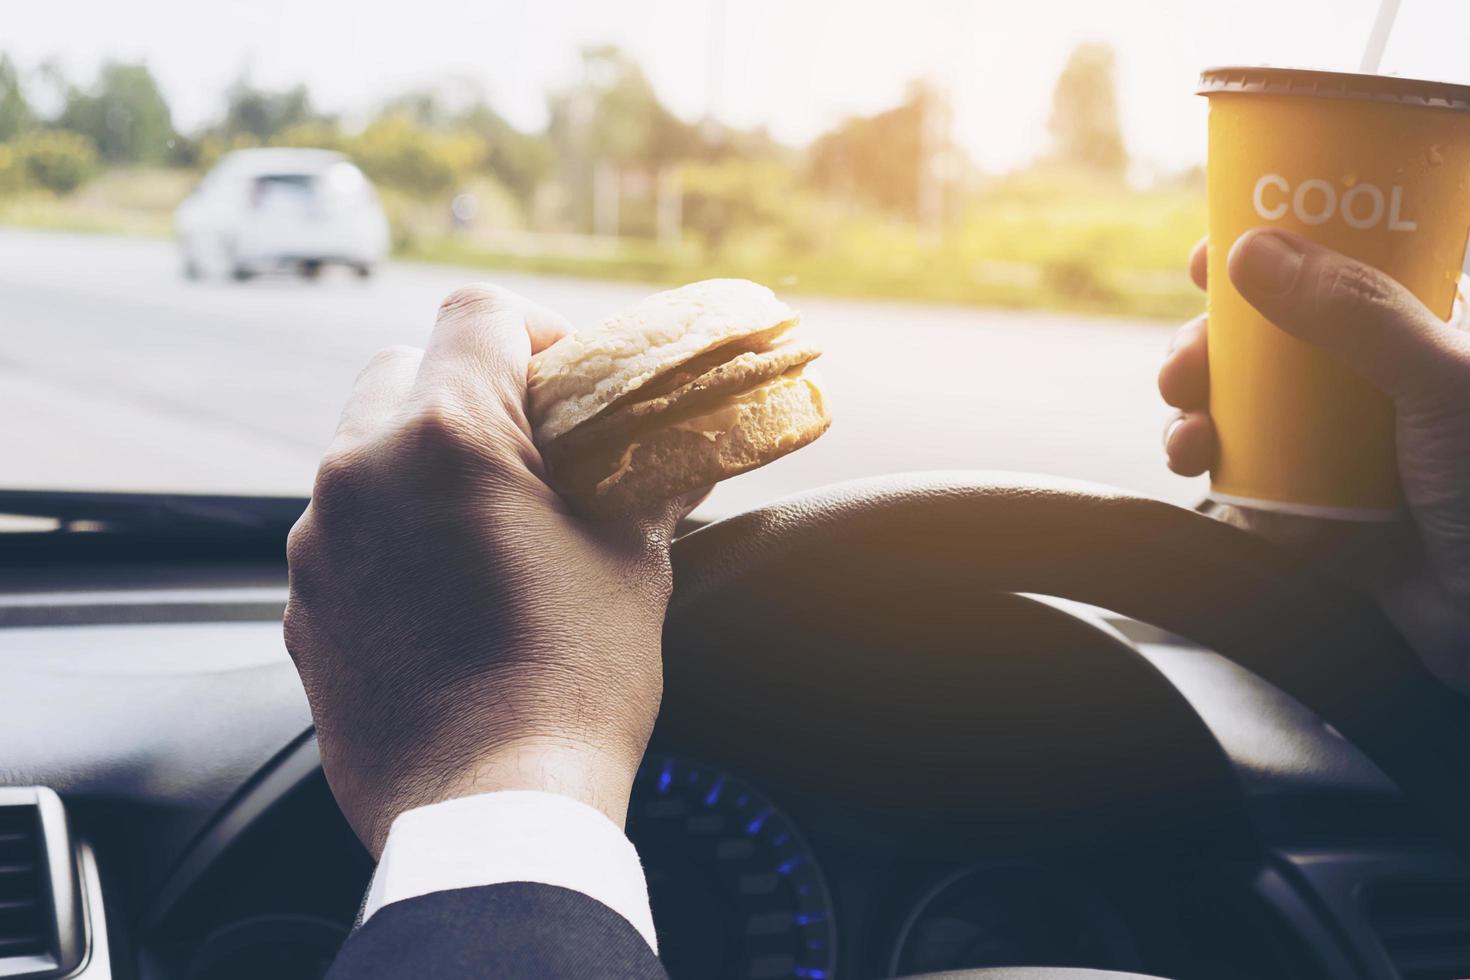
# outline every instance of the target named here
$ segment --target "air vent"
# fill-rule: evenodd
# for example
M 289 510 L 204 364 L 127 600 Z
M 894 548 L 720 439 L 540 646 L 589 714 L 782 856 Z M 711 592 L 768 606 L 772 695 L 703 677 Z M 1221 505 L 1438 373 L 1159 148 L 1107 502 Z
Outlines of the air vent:
M 1368 893 L 1367 912 L 1370 922 L 1403 980 L 1460 980 L 1470 976 L 1470 881 L 1380 882 Z
M 41 838 L 38 812 L 34 806 L 10 806 L 0 808 L 0 957 L 41 956 L 48 951 L 51 930 L 44 909 L 49 903 L 49 895 L 39 871 L 41 854 Z
M 47 788 L 0 787 L 0 978 L 59 977 L 75 968 L 80 958 L 81 941 L 76 880 L 64 812 L 58 796 Z

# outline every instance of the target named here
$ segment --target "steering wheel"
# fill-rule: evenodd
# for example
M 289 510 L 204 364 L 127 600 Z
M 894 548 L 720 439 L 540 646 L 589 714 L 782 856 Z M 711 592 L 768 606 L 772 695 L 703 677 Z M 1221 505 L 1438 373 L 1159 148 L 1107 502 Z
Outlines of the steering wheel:
M 693 531 L 674 545 L 675 584 L 665 636 L 685 657 L 666 657 L 665 710 L 673 724 L 725 701 L 754 716 L 766 693 L 742 643 L 710 640 L 711 616 L 724 629 L 735 607 L 751 638 L 798 607 L 834 612 L 879 601 L 896 617 L 923 607 L 922 596 L 938 583 L 970 593 L 1034 593 L 1089 603 L 1169 631 L 1210 648 L 1275 685 L 1317 713 L 1370 757 L 1459 853 L 1470 857 L 1470 727 L 1458 698 L 1429 675 L 1400 635 L 1370 601 L 1255 537 L 1190 510 L 1097 485 L 1013 475 L 959 472 L 903 475 L 847 482 L 791 497 Z M 934 975 L 953 980 L 1075 980 L 1133 975 L 1093 971 L 1006 968 Z

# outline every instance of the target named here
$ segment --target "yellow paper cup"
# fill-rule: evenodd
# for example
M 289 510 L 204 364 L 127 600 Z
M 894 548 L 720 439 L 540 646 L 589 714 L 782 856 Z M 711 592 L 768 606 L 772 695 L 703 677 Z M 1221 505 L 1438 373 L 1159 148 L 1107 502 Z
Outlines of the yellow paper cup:
M 1209 237 L 1208 273 L 1210 409 L 1219 440 L 1210 496 L 1221 502 L 1309 516 L 1354 520 L 1390 520 L 1401 516 L 1403 503 L 1395 462 L 1394 413 L 1390 401 L 1329 355 L 1276 329 L 1243 299 L 1230 282 L 1226 262 L 1231 245 L 1247 230 L 1263 225 L 1283 228 L 1378 267 L 1405 285 L 1442 319 L 1451 313 L 1470 232 L 1470 87 L 1378 76 L 1264 68 L 1219 68 L 1203 72 L 1198 92 L 1209 97 L 1208 199 Z

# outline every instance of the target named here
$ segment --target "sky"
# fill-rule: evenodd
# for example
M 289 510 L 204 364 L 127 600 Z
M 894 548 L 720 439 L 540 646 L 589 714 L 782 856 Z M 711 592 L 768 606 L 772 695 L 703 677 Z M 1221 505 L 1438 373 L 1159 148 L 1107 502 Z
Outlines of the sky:
M 955 137 L 983 169 L 1000 171 L 1024 164 L 1044 150 L 1051 88 L 1072 47 L 1083 41 L 1105 41 L 1117 51 L 1119 99 L 1125 137 L 1134 158 L 1166 171 L 1201 162 L 1204 154 L 1204 100 L 1192 94 L 1199 69 L 1217 64 L 1266 64 L 1355 71 L 1380 0 L 886 0 L 395 0 L 110 0 L 84 3 L 6 3 L 0 47 L 28 69 L 54 57 L 71 76 L 88 80 L 104 59 L 145 60 L 156 72 L 185 132 L 216 116 L 224 89 L 243 74 L 265 88 L 307 83 L 320 109 L 360 116 L 384 98 L 406 89 L 448 84 L 478 88 L 516 124 L 533 128 L 545 122 L 545 91 L 575 79 L 580 46 L 611 41 L 637 57 L 667 105 L 688 120 L 710 115 L 735 126 L 766 125 L 778 139 L 799 144 L 850 114 L 872 112 L 896 103 L 913 77 L 931 78 L 950 94 Z M 1470 0 L 1405 0 L 1382 66 L 1387 72 L 1470 83 Z

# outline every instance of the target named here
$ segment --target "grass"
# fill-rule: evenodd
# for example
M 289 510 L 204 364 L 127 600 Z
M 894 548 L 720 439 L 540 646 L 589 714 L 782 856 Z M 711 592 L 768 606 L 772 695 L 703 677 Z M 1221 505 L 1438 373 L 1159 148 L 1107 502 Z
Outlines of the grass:
M 1185 257 L 1205 226 L 1203 192 L 1197 186 L 1136 192 L 1059 175 L 1035 174 L 1001 180 L 981 189 L 942 237 L 930 241 L 910 224 L 861 213 L 806 209 L 789 220 L 792 228 L 758 228 L 734 235 L 713 255 L 693 245 L 670 249 L 640 239 L 605 242 L 516 232 L 457 234 L 447 227 L 446 208 L 384 192 L 397 229 L 398 256 L 409 260 L 582 277 L 674 284 L 717 276 L 737 276 L 804 293 L 1168 318 L 1183 318 L 1200 310 L 1201 299 L 1184 274 Z M 68 198 L 38 192 L 0 199 L 0 224 L 63 230 L 158 236 L 171 235 L 173 210 L 196 182 L 195 174 L 174 170 L 109 171 Z M 496 209 L 499 222 L 510 222 L 508 209 Z
M 63 197 L 39 190 L 8 196 L 0 196 L 0 224 L 59 231 L 90 232 L 165 238 L 172 234 L 172 213 L 197 182 L 197 176 L 186 171 L 164 169 L 108 170 L 74 193 Z
M 445 237 L 415 243 L 400 253 L 403 259 L 542 274 L 631 281 L 673 285 L 705 278 L 730 276 L 751 279 L 777 288 L 815 295 L 894 299 L 1020 309 L 1048 309 L 1090 313 L 1178 319 L 1199 313 L 1203 296 L 1186 280 L 1184 272 L 1157 279 L 1141 276 L 1131 285 L 1109 288 L 1107 292 L 1068 291 L 1049 286 L 1042 271 L 1028 267 L 981 266 L 964 274 L 946 275 L 951 263 L 937 261 L 921 274 L 914 271 L 855 270 L 841 259 L 799 258 L 762 262 L 731 260 L 691 260 L 673 257 L 652 249 L 626 248 L 604 257 L 575 256 L 552 253 L 533 254 L 486 250 Z

